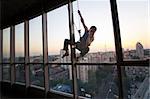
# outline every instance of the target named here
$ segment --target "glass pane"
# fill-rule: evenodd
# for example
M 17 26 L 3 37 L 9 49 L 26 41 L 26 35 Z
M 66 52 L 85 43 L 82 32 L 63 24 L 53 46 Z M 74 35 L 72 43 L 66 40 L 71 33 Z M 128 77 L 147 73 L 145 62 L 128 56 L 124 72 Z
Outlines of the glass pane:
M 42 57 L 43 53 L 42 47 L 43 49 L 42 44 L 42 17 L 40 16 L 38 17 L 37 17 L 29 21 L 29 42 L 30 56 L 30 62 L 37 63 L 39 63 L 43 61 L 43 55 Z
M 89 28 L 93 25 L 97 27 L 97 29 L 94 35 L 94 39 L 92 43 L 87 47 L 89 47 L 89 51 L 88 54 L 85 55 L 85 57 L 78 60 L 81 60 L 81 62 L 84 62 L 84 58 L 85 58 L 90 57 L 91 57 L 90 61 L 88 60 L 87 62 L 92 62 L 96 63 L 103 62 L 111 62 L 109 61 L 111 60 L 116 61 L 115 56 L 115 49 L 114 38 L 113 29 L 111 13 L 109 0 L 79 0 L 80 11 L 86 25 Z M 74 2 L 74 12 L 75 28 L 75 37 L 76 41 L 80 41 L 80 37 L 78 31 L 80 28 L 81 30 L 81 38 L 84 34 L 85 30 L 80 20 L 80 18 L 77 11 L 78 10 L 78 6 L 77 2 Z M 76 49 L 77 53 L 82 53 L 80 52 L 82 51 L 77 50 Z M 93 55 L 95 55 L 94 58 L 93 57 L 92 59 Z M 113 58 L 112 59 L 109 60 L 109 58 Z M 78 54 L 76 55 L 79 56 Z M 90 4 L 90 8 L 89 6 Z M 85 51 L 84 49 L 83 51 Z M 108 54 L 110 55 L 107 55 Z
M 150 76 L 149 73 L 150 68 L 148 66 L 146 67 L 129 66 L 127 66 L 122 70 L 125 70 L 125 73 L 122 78 L 123 78 L 123 83 L 124 93 L 125 99 L 149 99 L 149 93 L 150 95 L 149 86 L 149 80 Z
M 115 99 L 119 96 L 118 85 L 118 78 L 116 68 L 116 66 L 107 66 L 102 65 L 98 66 L 94 65 L 95 66 L 91 65 L 93 66 L 78 65 L 78 71 L 77 69 L 78 75 L 78 93 L 80 96 L 92 99 Z
M 7 65 L 3 65 L 3 69 L 2 73 L 3 71 L 2 76 L 3 80 L 9 80 L 10 82 L 10 65 L 8 63 Z
M 4 29 L 3 32 L 3 63 L 11 62 L 10 61 L 10 28 L 6 28 L 8 29 Z M 10 65 L 9 64 L 5 64 L 5 66 L 4 64 L 2 69 L 3 73 L 2 75 L 3 77 L 2 76 L 3 79 L 4 80 L 10 80 Z
M 60 60 L 54 61 L 58 58 L 62 58 L 60 57 L 65 53 L 61 50 L 63 49 L 64 40 L 65 38 L 69 39 L 69 28 L 68 15 L 67 11 L 68 11 L 66 6 L 62 6 L 64 7 L 61 7 L 52 11 L 51 11 L 47 14 L 48 20 L 47 19 L 48 23 L 47 21 L 48 25 L 48 48 L 49 62 L 59 62 L 60 64 Z
M 10 28 L 6 28 L 8 29 L 4 29 L 3 32 L 3 62 L 10 62 Z
M 148 23 L 148 8 L 149 0 L 118 0 L 118 10 L 120 25 L 121 35 L 123 51 L 124 56 L 124 60 L 131 60 L 135 59 L 137 60 L 141 59 L 145 59 L 148 57 L 144 55 L 146 54 L 145 53 L 150 50 L 150 46 L 149 42 L 150 42 L 149 36 Z
M 15 62 L 24 62 L 24 24 L 22 23 L 20 24 L 15 26 Z
M 37 65 L 30 65 L 30 75 L 31 85 L 35 85 L 43 87 L 44 85 L 44 74 L 43 65 L 39 64 L 35 64 Z
M 72 93 L 72 77 L 71 73 L 72 74 L 71 70 L 71 66 L 67 65 L 49 65 L 49 77 L 50 85 L 50 89 L 63 92 L 68 93 Z
M 25 83 L 25 70 L 24 65 L 20 64 L 16 64 L 15 66 L 16 70 L 16 82 L 21 82 Z

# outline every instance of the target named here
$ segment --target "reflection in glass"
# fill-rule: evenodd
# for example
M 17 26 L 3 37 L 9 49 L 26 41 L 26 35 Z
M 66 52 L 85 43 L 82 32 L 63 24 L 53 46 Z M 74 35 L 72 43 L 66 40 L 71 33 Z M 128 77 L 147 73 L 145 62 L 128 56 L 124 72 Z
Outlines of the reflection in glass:
M 68 93 L 72 93 L 72 77 L 71 73 L 72 75 L 71 70 L 71 66 L 65 65 L 49 65 L 49 77 L 50 85 L 50 89 L 62 92 Z
M 30 79 L 31 82 L 30 83 L 31 85 L 35 85 L 43 87 L 44 85 L 44 74 L 43 65 L 41 64 L 38 64 L 34 65 L 30 65 L 30 77 L 31 81 Z

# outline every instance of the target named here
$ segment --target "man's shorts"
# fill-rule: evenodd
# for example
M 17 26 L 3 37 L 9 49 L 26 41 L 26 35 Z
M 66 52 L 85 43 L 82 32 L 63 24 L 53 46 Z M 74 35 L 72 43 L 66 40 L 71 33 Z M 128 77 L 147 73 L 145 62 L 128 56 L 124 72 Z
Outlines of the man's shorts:
M 89 49 L 89 47 L 86 47 L 85 44 L 83 44 L 79 42 L 77 42 L 76 45 L 76 49 L 78 49 L 81 53 L 80 52 L 81 56 L 83 56 L 88 53 Z

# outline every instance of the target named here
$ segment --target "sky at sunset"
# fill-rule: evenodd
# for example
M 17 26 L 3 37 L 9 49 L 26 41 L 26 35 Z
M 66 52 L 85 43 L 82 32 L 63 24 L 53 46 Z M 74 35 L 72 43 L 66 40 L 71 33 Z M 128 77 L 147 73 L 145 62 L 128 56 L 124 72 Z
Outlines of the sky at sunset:
M 147 42 L 150 42 L 150 29 L 147 28 L 150 27 L 150 14 L 148 9 L 150 9 L 150 1 L 148 0 L 117 0 L 118 5 L 118 10 L 121 36 L 122 46 L 125 50 L 128 49 L 135 49 L 135 46 L 137 42 L 141 42 L 144 48 L 150 48 L 150 44 Z M 115 51 L 115 48 L 113 30 L 111 12 L 109 0 L 79 0 L 79 8 L 87 26 L 89 27 L 94 24 L 97 28 L 97 30 L 94 36 L 94 40 L 90 47 L 90 52 L 107 51 Z M 48 27 L 48 50 L 49 55 L 59 54 L 61 49 L 63 48 L 63 42 L 65 38 L 69 38 L 69 28 L 67 4 L 57 9 L 47 13 Z M 30 26 L 28 27 L 30 28 L 29 32 L 30 32 L 29 42 L 30 55 L 42 55 L 42 16 L 33 19 L 29 21 Z M 22 23 L 23 24 L 16 25 L 16 38 L 15 36 L 16 44 L 15 42 L 16 48 L 16 56 L 23 56 L 24 48 L 24 24 Z M 77 12 L 78 6 L 77 8 L 77 4 L 76 0 L 73 4 L 74 19 L 76 27 L 75 28 L 75 40 L 78 41 L 79 39 L 79 34 L 77 33 L 77 29 L 81 29 L 82 34 L 83 36 L 84 30 L 82 25 L 80 22 L 79 17 Z M 10 43 L 9 28 L 3 30 L 4 35 L 2 36 L 4 37 L 3 46 L 4 56 L 9 56 Z

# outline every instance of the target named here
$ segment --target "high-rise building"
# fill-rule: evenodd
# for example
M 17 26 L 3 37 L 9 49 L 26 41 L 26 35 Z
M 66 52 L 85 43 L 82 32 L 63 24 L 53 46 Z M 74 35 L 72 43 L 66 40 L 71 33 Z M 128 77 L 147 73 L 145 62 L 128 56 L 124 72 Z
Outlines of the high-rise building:
M 78 74 L 78 78 L 82 81 L 84 82 L 88 82 L 88 73 L 89 67 L 85 65 L 81 66 L 76 67 L 79 68 L 77 70 Z M 87 63 L 88 62 L 88 58 L 85 58 L 79 61 L 82 63 L 84 62 Z
M 60 62 L 63 63 L 70 63 L 71 62 L 70 58 L 71 60 L 70 55 L 63 58 L 62 57 L 65 53 L 65 52 L 62 48 L 60 51 Z M 69 79 L 72 80 L 72 67 L 67 65 L 62 64 L 61 67 L 66 68 L 64 69 L 69 69 Z
M 145 58 L 144 57 L 144 52 L 143 45 L 139 42 L 137 42 L 136 47 L 136 55 L 141 59 Z

